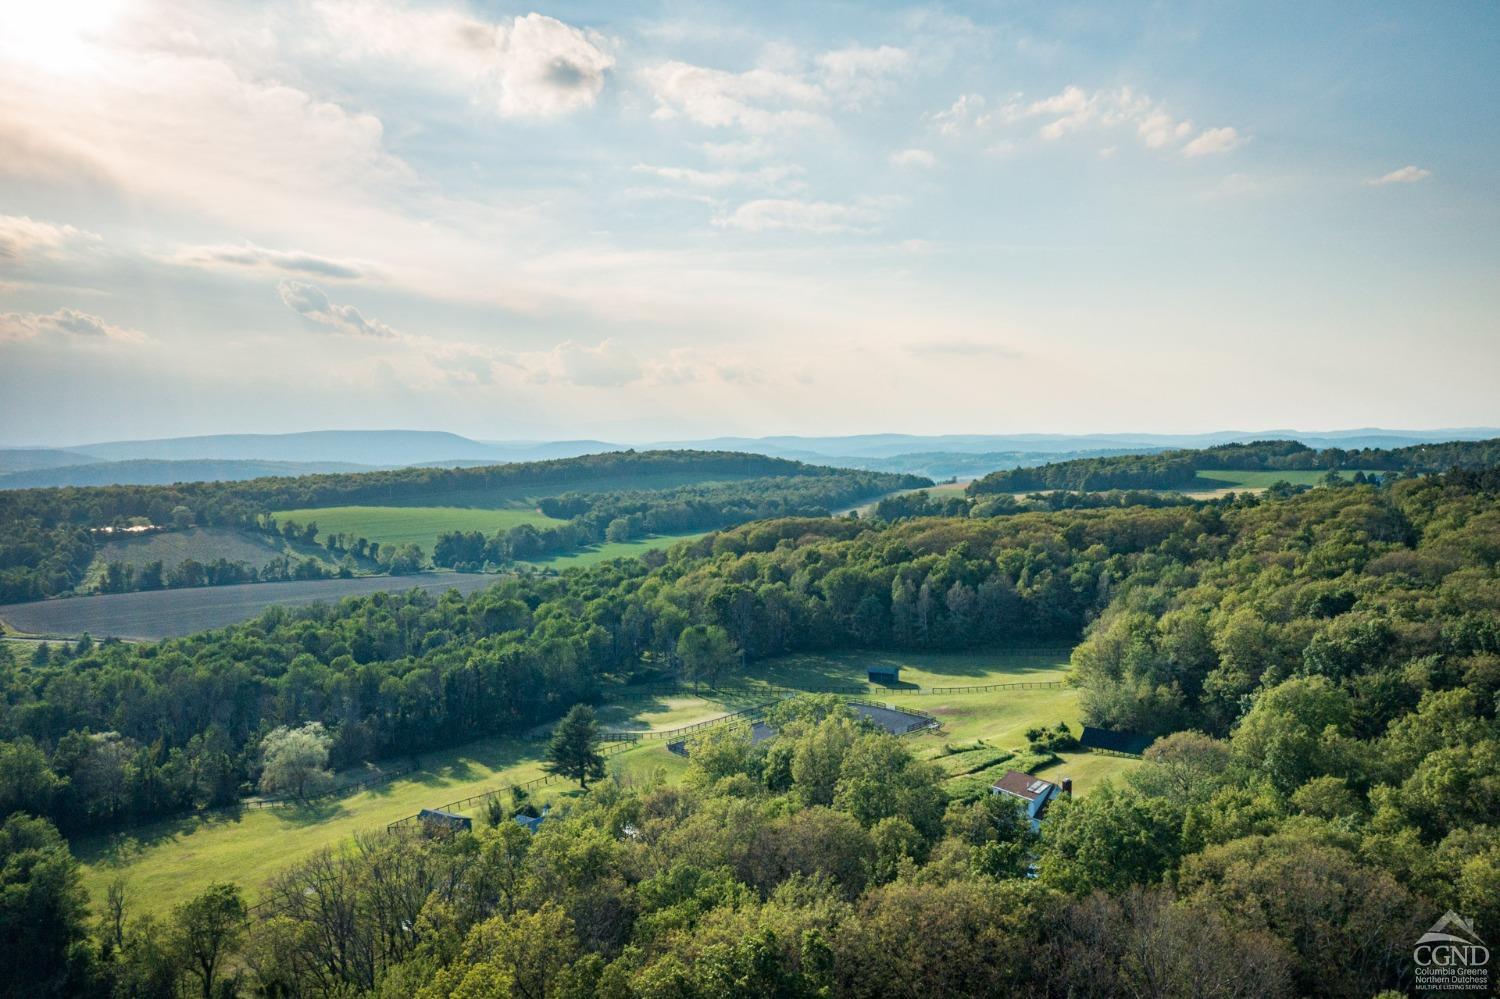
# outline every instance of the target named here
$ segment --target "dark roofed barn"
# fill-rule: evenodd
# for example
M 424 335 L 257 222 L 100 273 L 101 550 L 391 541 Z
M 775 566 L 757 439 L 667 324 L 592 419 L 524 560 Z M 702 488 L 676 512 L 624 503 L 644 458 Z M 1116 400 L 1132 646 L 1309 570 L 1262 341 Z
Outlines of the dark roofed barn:
M 867 672 L 868 682 L 889 686 L 895 686 L 901 683 L 899 666 L 877 665 L 869 667 Z
M 436 832 L 447 833 L 472 830 L 472 819 L 466 816 L 461 815 L 436 809 L 422 809 L 419 813 L 418 817 L 426 830 L 430 833 Z
M 1085 726 L 1079 743 L 1086 749 L 1137 756 L 1144 753 L 1154 740 L 1150 737 L 1122 731 L 1116 731 L 1089 726 Z

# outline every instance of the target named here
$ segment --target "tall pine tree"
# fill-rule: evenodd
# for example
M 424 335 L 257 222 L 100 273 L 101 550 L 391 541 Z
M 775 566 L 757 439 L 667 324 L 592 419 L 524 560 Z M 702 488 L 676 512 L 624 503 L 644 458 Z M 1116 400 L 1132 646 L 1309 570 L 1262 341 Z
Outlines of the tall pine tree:
M 595 713 L 589 705 L 581 704 L 574 706 L 560 723 L 548 747 L 546 770 L 576 780 L 585 791 L 589 780 L 602 778 L 605 772 L 603 756 L 598 752 L 599 734 Z

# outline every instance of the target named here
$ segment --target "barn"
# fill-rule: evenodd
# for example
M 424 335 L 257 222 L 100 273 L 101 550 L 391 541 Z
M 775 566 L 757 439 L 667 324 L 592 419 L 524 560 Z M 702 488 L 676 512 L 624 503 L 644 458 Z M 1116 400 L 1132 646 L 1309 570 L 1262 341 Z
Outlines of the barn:
M 868 682 L 888 686 L 900 686 L 900 666 L 876 665 L 869 667 L 867 672 Z
M 466 816 L 437 809 L 422 809 L 419 813 L 418 818 L 428 833 L 447 833 L 472 830 L 472 819 Z

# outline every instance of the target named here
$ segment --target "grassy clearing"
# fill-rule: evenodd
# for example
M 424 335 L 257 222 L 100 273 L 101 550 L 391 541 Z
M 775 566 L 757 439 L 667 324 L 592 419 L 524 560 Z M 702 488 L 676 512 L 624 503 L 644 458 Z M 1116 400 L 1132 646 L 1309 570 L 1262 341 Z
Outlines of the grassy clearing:
M 910 653 L 856 652 L 786 656 L 756 664 L 749 674 L 750 679 L 777 685 L 804 688 L 867 682 L 867 670 L 873 666 L 901 667 L 901 682 L 923 688 L 1064 679 L 1071 649 L 1059 647 L 1038 647 L 962 653 Z M 900 689 L 871 685 L 871 695 L 884 700 L 888 694 L 901 693 Z
M 672 535 L 654 535 L 646 538 L 623 542 L 608 542 L 588 547 L 572 553 L 524 563 L 557 570 L 592 566 L 612 559 L 637 557 L 650 550 L 668 548 L 681 541 L 698 539 L 710 531 Z
M 77 840 L 72 846 L 83 865 L 83 881 L 96 905 L 104 898 L 108 884 L 119 874 L 126 875 L 137 912 L 161 913 L 201 891 L 211 882 L 228 878 L 240 882 L 252 903 L 267 880 L 278 870 L 324 848 L 336 846 L 358 833 L 383 830 L 387 824 L 422 809 L 543 776 L 540 758 L 546 744 L 524 739 L 494 739 L 473 743 L 453 750 L 421 756 L 422 769 L 345 798 L 315 802 L 302 807 L 230 812 L 158 822 L 121 833 Z M 623 751 L 609 760 L 611 771 L 630 783 L 643 783 L 659 772 L 664 778 L 679 774 L 685 763 L 657 742 Z M 533 799 L 542 804 L 576 790 L 561 782 L 536 791 Z
M 280 523 L 293 522 L 304 525 L 316 522 L 321 535 L 347 533 L 382 544 L 416 543 L 430 556 L 440 534 L 453 531 L 479 531 L 487 535 L 525 523 L 541 526 L 564 523 L 530 508 L 479 509 L 449 506 L 408 507 L 388 506 L 339 506 L 276 511 L 274 515 Z
M 596 713 L 601 726 L 612 731 L 655 732 L 695 724 L 725 715 L 739 708 L 738 704 L 728 700 L 694 696 L 670 696 L 666 697 L 625 701 L 601 706 Z

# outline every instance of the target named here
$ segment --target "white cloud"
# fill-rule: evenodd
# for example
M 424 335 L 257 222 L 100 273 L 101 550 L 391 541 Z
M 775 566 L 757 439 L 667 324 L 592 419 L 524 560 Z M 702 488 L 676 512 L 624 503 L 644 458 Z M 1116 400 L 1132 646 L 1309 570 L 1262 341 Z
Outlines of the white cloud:
M 336 259 L 300 251 L 283 251 L 264 248 L 251 243 L 182 247 L 171 259 L 177 264 L 214 269 L 237 269 L 273 273 L 286 273 L 330 279 L 353 280 L 366 276 L 369 271 L 368 265 L 358 261 Z
M 1372 179 L 1366 182 L 1372 186 L 1382 186 L 1395 183 L 1416 183 L 1433 176 L 1430 170 L 1412 165 L 1407 165 L 1392 171 L 1380 177 Z
M 100 242 L 101 238 L 97 234 L 66 225 L 58 225 L 24 216 L 0 215 L 0 262 L 15 264 L 32 257 L 59 258 L 65 256 L 68 251 Z
M 738 127 L 754 133 L 826 123 L 825 109 L 835 105 L 856 106 L 884 91 L 893 75 L 905 70 L 912 60 L 907 52 L 893 46 L 875 48 L 853 47 L 825 52 L 814 58 L 810 68 L 786 52 L 769 64 L 738 73 L 671 60 L 645 69 L 642 76 L 657 104 L 653 116 L 659 119 L 683 117 L 695 123 L 716 128 Z
M 357 337 L 391 339 L 398 337 L 397 332 L 379 321 L 365 318 L 354 306 L 333 304 L 325 293 L 315 285 L 286 279 L 279 284 L 278 291 L 283 303 L 309 321 L 325 326 L 336 333 Z
M 777 128 L 816 125 L 825 119 L 810 109 L 821 106 L 827 99 L 820 88 L 790 74 L 764 69 L 736 73 L 672 61 L 645 69 L 643 76 L 657 103 L 654 118 L 667 119 L 682 116 L 698 124 L 713 127 L 739 126 L 753 132 L 765 132 Z
M 822 234 L 869 231 L 880 219 L 879 213 L 868 205 L 786 199 L 761 199 L 743 203 L 732 212 L 715 218 L 714 225 L 754 232 L 774 230 L 802 231 Z
M 592 347 L 569 341 L 563 343 L 533 361 L 532 381 L 562 381 L 588 387 L 620 387 L 639 380 L 643 374 L 641 362 L 632 354 L 609 338 Z
M 936 156 L 928 150 L 917 148 L 909 148 L 891 154 L 889 158 L 892 164 L 901 167 L 931 168 L 935 166 L 937 162 Z
M 799 179 L 804 172 L 801 167 L 793 165 L 766 166 L 756 170 L 734 170 L 726 169 L 707 171 L 690 168 L 638 164 L 632 169 L 639 173 L 651 175 L 660 179 L 706 189 L 722 189 L 740 186 L 758 187 L 769 189 L 795 189 L 803 186 Z
M 904 73 L 911 66 L 912 58 L 906 50 L 890 46 L 881 46 L 877 48 L 851 47 L 822 53 L 815 60 L 819 76 L 825 89 L 847 103 L 858 104 L 877 96 L 888 89 L 891 77 Z
M 318 9 L 330 38 L 331 55 L 393 61 L 415 66 L 440 79 L 449 79 L 482 94 L 500 115 L 517 117 L 558 115 L 594 105 L 605 84 L 605 74 L 615 64 L 598 39 L 560 21 L 534 12 L 505 23 L 485 22 L 454 10 L 414 8 L 377 0 L 321 3 Z
M 111 324 L 96 316 L 67 308 L 62 308 L 50 314 L 18 313 L 0 314 L 0 342 L 16 342 L 41 338 L 53 340 L 68 340 L 101 342 L 142 343 L 147 338 L 139 332 Z
M 976 94 L 967 94 L 959 96 L 950 107 L 932 115 L 932 119 L 940 134 L 952 136 L 960 134 L 966 131 L 985 127 L 989 121 L 989 116 L 985 110 L 987 102 L 983 96 Z
M 1182 151 L 1185 156 L 1196 156 L 1222 154 L 1236 148 L 1245 141 L 1232 126 L 1206 129 L 1186 144 Z
M 947 136 L 993 132 L 1037 121 L 1036 136 L 1050 143 L 1078 133 L 1110 133 L 1129 128 L 1144 147 L 1151 149 L 1179 148 L 1184 155 L 1195 156 L 1228 152 L 1247 141 L 1232 127 L 1207 128 L 1195 136 L 1192 121 L 1174 116 L 1163 104 L 1128 87 L 1090 91 L 1073 84 L 1052 95 L 1030 101 L 1018 94 L 994 108 L 979 94 L 961 95 L 951 106 L 930 116 L 937 133 Z M 1012 146 L 1007 140 L 989 147 L 1007 153 Z M 1113 155 L 1115 146 L 1109 144 L 1105 156 Z

